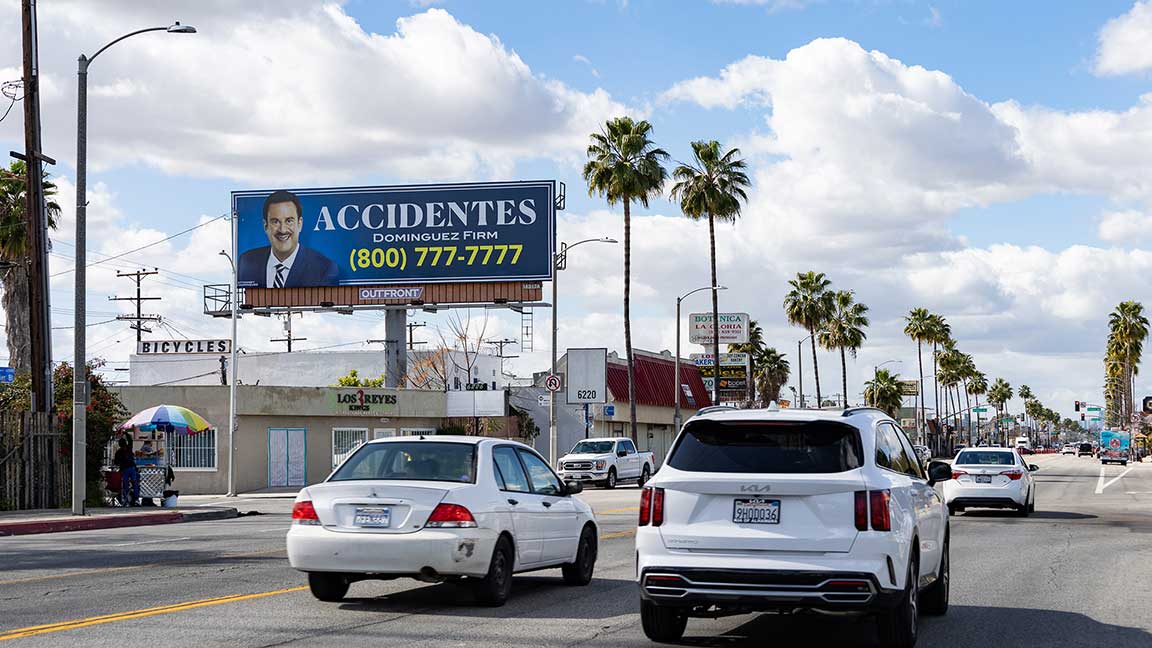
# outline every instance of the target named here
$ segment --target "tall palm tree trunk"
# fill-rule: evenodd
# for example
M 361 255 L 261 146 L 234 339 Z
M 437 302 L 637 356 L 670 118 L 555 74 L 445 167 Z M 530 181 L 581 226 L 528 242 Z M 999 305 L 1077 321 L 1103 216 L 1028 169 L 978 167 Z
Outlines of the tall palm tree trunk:
M 811 350 L 813 362 L 815 384 L 816 400 L 816 407 L 818 410 L 821 406 L 822 398 L 820 387 L 820 383 L 818 364 L 816 352 L 816 339 L 813 331 L 812 330 L 811 343 Z
M 969 442 L 970 440 L 970 446 L 975 444 L 975 438 L 979 436 L 980 432 L 980 416 L 977 412 L 977 418 L 975 432 L 976 437 L 974 437 L 970 434 Z M 980 408 L 979 398 L 979 394 L 975 394 L 975 404 L 976 408 Z
M 846 365 L 845 348 L 841 346 L 840 351 L 842 366 L 842 378 L 843 400 L 843 404 L 844 408 L 848 408 L 846 372 Z
M 630 415 L 630 434 L 634 442 L 637 440 L 637 414 L 635 392 L 635 369 L 633 355 L 630 314 L 630 202 L 626 197 L 623 202 L 624 216 L 624 322 L 627 363 L 629 403 Z
M 972 417 L 970 396 L 968 390 L 968 385 L 966 380 L 962 381 L 965 406 L 968 419 L 967 418 L 966 432 L 965 436 L 969 437 L 971 436 L 972 422 Z
M 2 275 L 2 295 L 0 299 L 6 315 L 5 320 L 9 361 L 17 374 L 30 372 L 31 354 L 30 323 L 31 309 L 29 303 L 29 285 L 26 267 L 22 265 L 10 269 Z
M 713 348 L 715 375 L 713 386 L 713 404 L 719 404 L 719 390 L 721 374 L 721 362 L 719 346 L 719 334 L 720 324 L 718 314 L 718 290 L 711 290 L 712 296 L 713 332 Z M 710 246 L 711 286 L 717 286 L 716 254 L 714 222 L 713 214 L 708 215 Z
M 925 397 L 923 366 L 922 351 L 922 342 L 918 339 L 917 341 L 920 385 L 918 390 L 920 403 L 920 420 L 918 428 L 918 441 L 923 442 L 924 436 L 924 427 L 926 426 Z
M 940 404 L 940 391 L 938 379 L 937 343 L 933 342 L 932 350 L 933 366 L 934 392 L 934 406 L 936 410 L 936 415 L 937 419 L 941 419 Z

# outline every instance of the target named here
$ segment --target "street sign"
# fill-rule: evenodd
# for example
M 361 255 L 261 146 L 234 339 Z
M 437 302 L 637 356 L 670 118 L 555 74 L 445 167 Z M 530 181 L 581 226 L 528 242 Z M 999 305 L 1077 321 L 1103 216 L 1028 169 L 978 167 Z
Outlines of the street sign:
M 915 380 L 900 380 L 901 390 L 901 396 L 915 396 L 919 394 L 919 381 Z
M 545 380 L 545 387 L 551 392 L 558 392 L 562 387 L 562 381 L 560 376 L 555 374 L 549 374 Z
M 10 367 L 0 367 L 0 383 L 10 383 L 14 382 L 15 375 L 14 368 Z
M 538 397 L 538 407 L 546 407 L 549 405 L 550 397 L 548 394 L 539 394 Z
M 567 350 L 567 402 L 572 405 L 585 403 L 600 404 L 607 401 L 606 371 L 607 359 L 607 348 L 579 348 Z
M 973 412 L 976 413 L 987 413 L 989 408 L 985 407 L 975 407 L 977 408 L 973 408 Z
M 719 344 L 746 344 L 748 340 L 750 321 L 750 316 L 746 313 L 719 313 L 720 326 L 719 331 Z M 711 345 L 713 341 L 713 325 L 711 313 L 691 313 L 689 317 L 689 341 L 694 344 Z
M 1103 411 L 1101 407 L 1095 406 L 1097 407 L 1088 407 L 1087 410 L 1089 412 L 1098 412 Z
M 603 405 L 603 416 L 608 417 L 613 417 L 615 409 L 613 405 Z

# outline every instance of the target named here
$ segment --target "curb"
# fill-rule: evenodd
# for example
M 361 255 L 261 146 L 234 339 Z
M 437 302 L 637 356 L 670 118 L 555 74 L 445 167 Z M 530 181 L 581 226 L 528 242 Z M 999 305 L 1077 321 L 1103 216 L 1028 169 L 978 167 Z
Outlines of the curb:
M 106 515 L 91 517 L 61 518 L 47 520 L 9 523 L 0 523 L 0 537 L 117 528 L 229 519 L 237 517 L 239 512 L 233 507 L 213 510 L 182 512 L 178 511 L 157 513 Z

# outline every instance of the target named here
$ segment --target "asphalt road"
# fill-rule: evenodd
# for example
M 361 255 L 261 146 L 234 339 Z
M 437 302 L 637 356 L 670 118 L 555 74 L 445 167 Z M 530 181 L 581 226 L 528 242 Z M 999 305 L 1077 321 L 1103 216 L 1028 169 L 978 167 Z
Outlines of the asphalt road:
M 356 583 L 344 604 L 318 603 L 306 590 L 302 576 L 288 568 L 283 549 L 291 499 L 241 499 L 238 508 L 265 512 L 232 520 L 0 539 L 0 640 L 21 646 L 271 646 L 284 644 L 338 646 L 647 646 L 639 624 L 637 586 L 632 582 L 634 521 L 639 491 L 630 487 L 611 492 L 591 490 L 582 496 L 597 509 L 603 535 L 595 581 L 584 589 L 563 586 L 557 570 L 517 576 L 511 601 L 499 609 L 474 607 L 467 594 L 450 585 L 431 585 L 408 581 Z M 1045 456 L 1029 458 L 1040 466 L 1036 515 L 1025 520 L 999 512 L 975 511 L 952 518 L 953 604 L 946 618 L 924 618 L 920 645 L 983 648 L 1025 646 L 1152 647 L 1152 464 L 1103 467 L 1090 458 Z M 685 644 L 703 646 L 763 645 L 876 646 L 872 623 L 843 617 L 750 615 L 689 622 Z

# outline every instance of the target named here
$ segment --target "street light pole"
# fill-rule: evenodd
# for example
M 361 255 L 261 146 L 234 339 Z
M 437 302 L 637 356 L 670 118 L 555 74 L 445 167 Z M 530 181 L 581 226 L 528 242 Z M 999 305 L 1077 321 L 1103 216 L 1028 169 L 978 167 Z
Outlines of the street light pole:
M 798 352 L 797 356 L 798 370 L 798 380 L 799 394 L 798 398 L 799 404 L 799 408 L 804 408 L 803 375 L 803 351 L 802 347 L 803 343 L 813 337 L 813 333 L 797 341 Z M 819 409 L 819 403 L 817 403 L 817 409 Z
M 714 292 L 728 289 L 724 286 L 703 286 L 676 298 L 676 342 L 674 366 L 674 432 L 678 432 L 682 424 L 681 405 L 680 360 L 680 348 L 681 338 L 680 334 L 681 312 L 681 302 L 692 294 L 705 290 L 710 290 Z M 714 387 L 713 394 L 718 394 L 717 388 L 719 377 L 719 357 L 715 357 L 714 362 Z M 714 327 L 718 326 L 718 322 L 713 322 Z M 718 404 L 718 400 L 712 404 Z
M 557 354 L 558 322 L 557 318 L 558 308 L 558 282 L 559 272 L 566 268 L 567 256 L 568 251 L 584 243 L 595 242 L 609 243 L 616 244 L 617 240 L 607 237 L 581 240 L 569 246 L 562 242 L 560 251 L 553 256 L 552 300 L 551 361 L 551 374 L 556 376 L 558 359 Z M 555 468 L 557 457 L 557 428 L 556 405 L 556 391 L 549 391 L 549 464 Z M 584 423 L 587 431 L 587 416 Z
M 228 469 L 227 497 L 236 497 L 235 478 L 235 453 L 236 443 L 235 438 L 238 428 L 236 410 L 236 397 L 238 374 L 237 323 L 238 316 L 237 267 L 234 256 L 236 252 L 237 225 L 237 215 L 234 211 L 231 216 L 231 254 L 222 251 L 219 253 L 229 259 L 232 270 L 230 301 L 231 332 L 230 347 L 230 361 L 231 373 L 229 387 Z
M 147 28 L 128 33 L 108 43 L 89 58 L 81 53 L 78 59 L 76 203 L 74 326 L 72 465 L 72 514 L 83 515 L 86 495 L 86 409 L 89 397 L 86 364 L 86 162 L 87 92 L 87 74 L 89 65 L 103 52 L 120 41 L 139 34 L 156 31 L 165 31 L 171 33 L 196 33 L 195 28 L 177 22 L 170 26 Z

